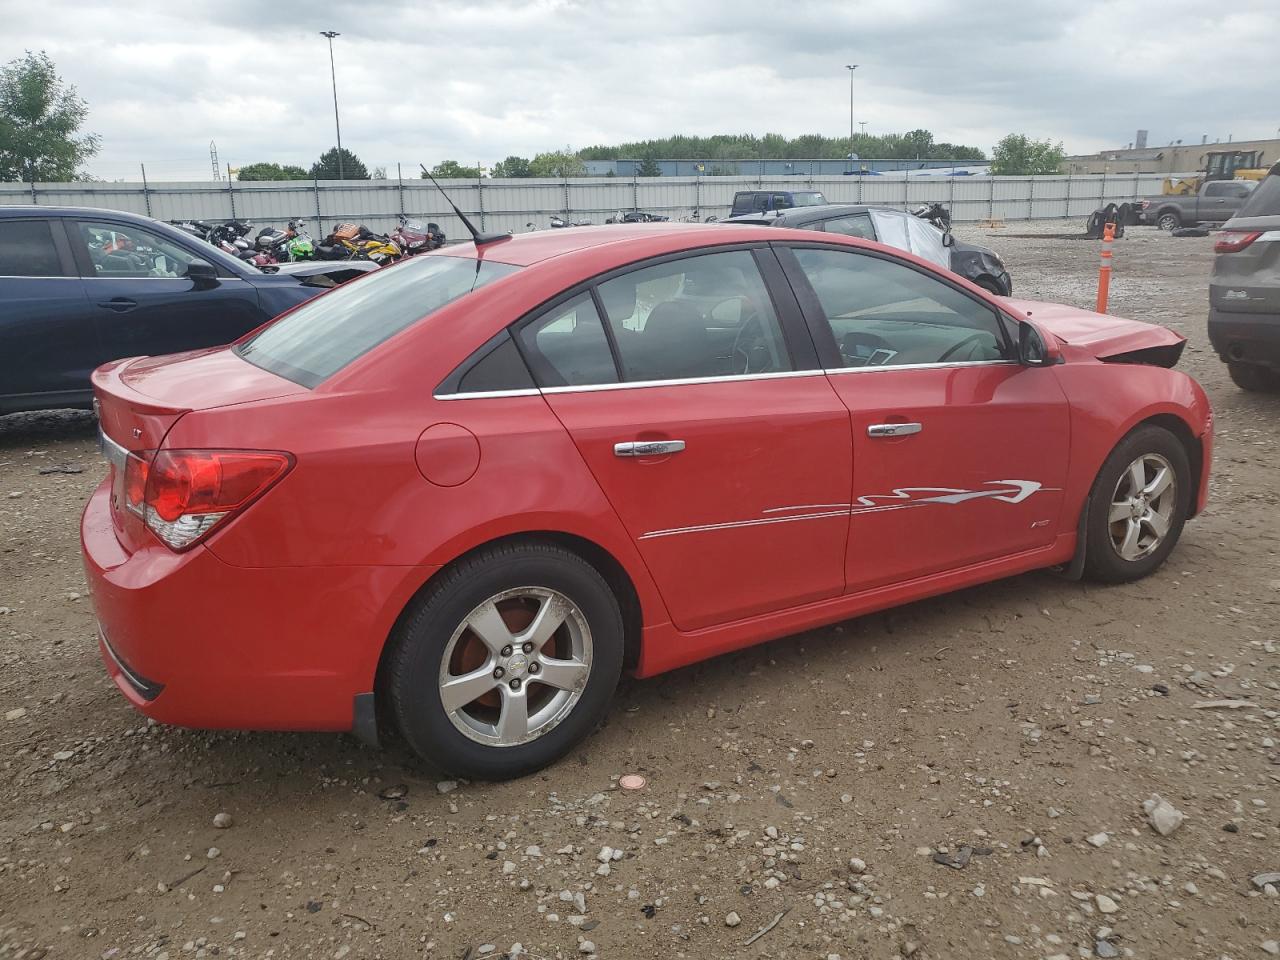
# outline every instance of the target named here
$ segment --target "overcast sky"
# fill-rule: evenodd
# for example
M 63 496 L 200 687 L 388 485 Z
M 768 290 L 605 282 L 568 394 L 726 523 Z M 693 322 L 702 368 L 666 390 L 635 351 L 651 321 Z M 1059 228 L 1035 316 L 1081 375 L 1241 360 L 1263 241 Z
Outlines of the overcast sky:
M 88 129 L 101 134 L 104 146 L 89 171 L 109 179 L 136 179 L 140 160 L 154 179 L 208 179 L 211 139 L 224 166 L 269 160 L 309 165 L 334 139 L 326 28 L 342 32 L 335 44 L 343 142 L 371 167 L 412 168 L 449 158 L 488 165 L 506 156 L 679 133 L 848 133 L 848 63 L 856 63 L 855 116 L 872 134 L 930 128 L 938 139 L 989 148 L 1008 131 L 1061 140 L 1072 153 L 1126 145 L 1144 127 L 1155 145 L 1234 135 L 1235 140 L 1276 136 L 1280 123 L 1280 23 L 1275 0 L 979 0 L 792 0 L 791 4 L 753 0 L 483 0 L 305 4 L 273 2 L 0 0 L 0 62 L 44 48 L 90 105 Z

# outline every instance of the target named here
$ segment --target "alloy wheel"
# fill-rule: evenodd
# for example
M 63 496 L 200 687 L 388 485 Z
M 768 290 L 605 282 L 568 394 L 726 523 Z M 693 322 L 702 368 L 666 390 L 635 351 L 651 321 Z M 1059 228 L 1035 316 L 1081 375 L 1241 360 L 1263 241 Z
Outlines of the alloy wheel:
M 1159 454 L 1150 453 L 1137 457 L 1121 475 L 1111 498 L 1108 520 L 1111 543 L 1119 556 L 1126 561 L 1136 561 L 1156 550 L 1165 539 L 1173 522 L 1177 501 L 1177 485 L 1174 469 L 1170 462 Z
M 455 728 L 470 739 L 488 746 L 507 747 L 527 743 L 546 734 L 568 716 L 582 695 L 592 668 L 592 635 L 584 616 L 564 594 L 548 588 L 529 586 L 504 591 L 478 604 L 456 629 L 444 649 L 439 676 L 439 694 L 444 711 Z

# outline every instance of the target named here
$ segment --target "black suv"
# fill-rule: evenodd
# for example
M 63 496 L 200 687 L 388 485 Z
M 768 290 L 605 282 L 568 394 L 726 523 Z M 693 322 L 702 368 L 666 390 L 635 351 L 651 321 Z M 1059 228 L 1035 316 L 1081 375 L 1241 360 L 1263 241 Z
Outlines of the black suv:
M 740 191 L 735 193 L 730 217 L 787 210 L 797 207 L 825 205 L 827 201 L 821 192 L 812 191 L 757 190 L 759 191 Z

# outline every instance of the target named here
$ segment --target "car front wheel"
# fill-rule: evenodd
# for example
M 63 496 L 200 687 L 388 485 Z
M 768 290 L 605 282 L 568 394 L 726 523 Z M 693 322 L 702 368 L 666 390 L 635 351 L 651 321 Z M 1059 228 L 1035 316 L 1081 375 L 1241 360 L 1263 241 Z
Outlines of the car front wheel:
M 1191 472 L 1187 454 L 1180 441 L 1171 432 L 1153 424 L 1139 427 L 1124 438 L 1106 460 L 1094 484 L 1086 524 L 1086 548 L 1085 571 L 1092 579 L 1115 583 L 1132 581 L 1150 574 L 1164 562 L 1176 544 L 1188 515 L 1191 501 Z
M 1160 230 L 1171 232 L 1181 227 L 1182 223 L 1180 215 L 1172 210 L 1161 214 L 1157 220 L 1157 224 Z
M 624 631 L 618 602 L 597 570 L 580 557 L 556 545 L 532 542 L 490 547 L 452 567 L 415 602 L 395 635 L 386 686 L 400 730 L 416 754 L 447 772 L 469 778 L 496 780 L 522 776 L 552 763 L 588 734 L 602 718 L 621 673 Z

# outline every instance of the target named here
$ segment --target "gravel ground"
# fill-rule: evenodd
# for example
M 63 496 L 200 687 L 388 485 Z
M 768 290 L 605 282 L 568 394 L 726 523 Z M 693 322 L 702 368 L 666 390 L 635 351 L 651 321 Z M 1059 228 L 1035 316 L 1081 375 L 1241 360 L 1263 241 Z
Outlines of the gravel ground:
M 559 765 L 519 782 L 496 785 L 442 782 L 398 747 L 375 753 L 346 736 L 210 733 L 154 726 L 132 711 L 103 674 L 77 548 L 76 516 L 103 471 L 86 414 L 54 414 L 0 418 L 0 959 L 129 957 L 468 958 L 524 953 L 532 957 L 1055 958 L 1110 956 L 1246 959 L 1278 952 L 1280 897 L 1251 878 L 1280 870 L 1279 494 L 1274 481 L 1280 398 L 1246 395 L 1232 387 L 1204 337 L 1211 239 L 1177 239 L 1136 227 L 1117 246 L 1112 312 L 1173 327 L 1191 339 L 1182 366 L 1204 383 L 1217 410 L 1218 446 L 1210 512 L 1190 525 L 1165 570 L 1141 583 L 1107 589 L 1034 574 L 953 594 L 720 658 L 650 682 L 624 682 L 605 726 Z M 1059 222 L 957 231 L 1003 253 L 1020 296 L 1092 305 L 1098 244 L 1050 238 L 1080 225 Z M 1168 837 L 1154 829 L 1142 804 L 1157 794 L 1185 818 Z M 648 778 L 643 790 L 618 789 L 624 772 Z M 1162 806 L 1155 815 L 1162 828 L 1179 819 Z

